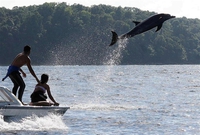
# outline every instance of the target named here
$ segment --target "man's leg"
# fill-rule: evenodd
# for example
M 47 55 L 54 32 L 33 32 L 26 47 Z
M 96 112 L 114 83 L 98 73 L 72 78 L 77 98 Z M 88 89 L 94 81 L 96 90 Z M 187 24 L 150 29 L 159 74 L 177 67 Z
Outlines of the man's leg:
M 13 73 L 10 75 L 9 76 L 14 84 L 13 91 L 13 92 L 16 96 L 16 93 L 17 89 L 16 88 L 20 87 L 19 91 L 18 92 L 18 98 L 22 103 L 22 98 L 25 87 L 25 84 L 22 78 L 19 73 Z
M 10 78 L 14 85 L 12 91 L 12 92 L 16 97 L 16 95 L 19 85 L 16 79 L 15 80 L 15 75 L 11 74 L 13 75 L 9 75 Z

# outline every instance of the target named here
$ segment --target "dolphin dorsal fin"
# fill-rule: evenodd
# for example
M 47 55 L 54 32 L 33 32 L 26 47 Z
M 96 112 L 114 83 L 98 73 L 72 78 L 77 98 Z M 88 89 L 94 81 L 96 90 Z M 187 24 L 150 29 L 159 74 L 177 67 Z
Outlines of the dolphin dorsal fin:
M 161 24 L 157 26 L 157 30 L 155 32 L 159 31 L 162 27 L 162 22 Z
M 141 22 L 135 21 L 132 22 L 135 23 L 136 26 Z

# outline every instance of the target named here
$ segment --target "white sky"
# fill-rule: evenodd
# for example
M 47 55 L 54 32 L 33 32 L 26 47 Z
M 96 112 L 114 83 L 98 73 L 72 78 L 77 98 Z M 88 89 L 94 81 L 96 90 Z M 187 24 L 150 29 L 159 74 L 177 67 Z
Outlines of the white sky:
M 153 11 L 159 13 L 168 13 L 177 17 L 184 17 L 182 16 L 189 18 L 199 18 L 200 20 L 200 1 L 198 0 L 0 0 L 0 7 L 5 7 L 11 9 L 15 6 L 23 6 L 36 5 L 40 5 L 46 2 L 67 2 L 67 4 L 71 5 L 75 4 L 73 3 L 80 4 L 86 6 L 96 5 L 103 4 L 114 6 L 119 7 L 117 6 L 126 7 L 134 7 L 138 8 L 142 10 Z

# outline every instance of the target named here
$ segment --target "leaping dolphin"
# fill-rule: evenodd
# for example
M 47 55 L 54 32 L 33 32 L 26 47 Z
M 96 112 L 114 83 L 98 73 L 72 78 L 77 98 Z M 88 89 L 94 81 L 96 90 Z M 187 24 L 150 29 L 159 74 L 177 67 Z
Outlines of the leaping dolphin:
M 148 18 L 142 22 L 133 21 L 136 25 L 136 27 L 132 29 L 132 30 L 127 33 L 124 34 L 120 36 L 118 36 L 116 32 L 112 31 L 111 30 L 112 34 L 112 40 L 109 46 L 111 46 L 115 44 L 119 39 L 130 38 L 134 36 L 142 33 L 151 29 L 155 27 L 157 27 L 157 28 L 156 32 L 160 30 L 164 22 L 169 19 L 174 18 L 176 17 L 174 16 L 169 15 L 171 14 L 165 14 L 161 13 L 163 14 L 157 14 L 152 16 Z

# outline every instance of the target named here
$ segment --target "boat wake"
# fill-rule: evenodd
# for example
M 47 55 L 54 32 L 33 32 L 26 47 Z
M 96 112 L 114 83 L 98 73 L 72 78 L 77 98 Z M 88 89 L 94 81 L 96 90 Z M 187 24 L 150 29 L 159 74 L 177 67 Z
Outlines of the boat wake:
M 19 132 L 23 133 L 28 131 L 29 132 L 33 132 L 37 131 L 44 132 L 44 131 L 49 132 L 53 132 L 55 133 L 59 131 L 60 132 L 66 132 L 68 131 L 68 127 L 65 124 L 62 119 L 62 116 L 54 115 L 55 114 L 50 114 L 48 115 L 43 117 L 39 117 L 34 115 L 27 117 L 19 119 L 20 118 L 14 117 L 9 120 L 9 122 L 4 121 L 4 120 L 2 117 L 0 120 L 0 129 L 1 133 L 19 133 Z
M 131 110 L 139 110 L 143 108 L 143 107 L 128 105 L 119 105 L 121 104 L 117 105 L 101 104 L 96 104 L 90 103 L 92 104 L 82 104 L 72 105 L 71 108 L 73 110 L 85 110 L 100 111 L 116 111 Z

